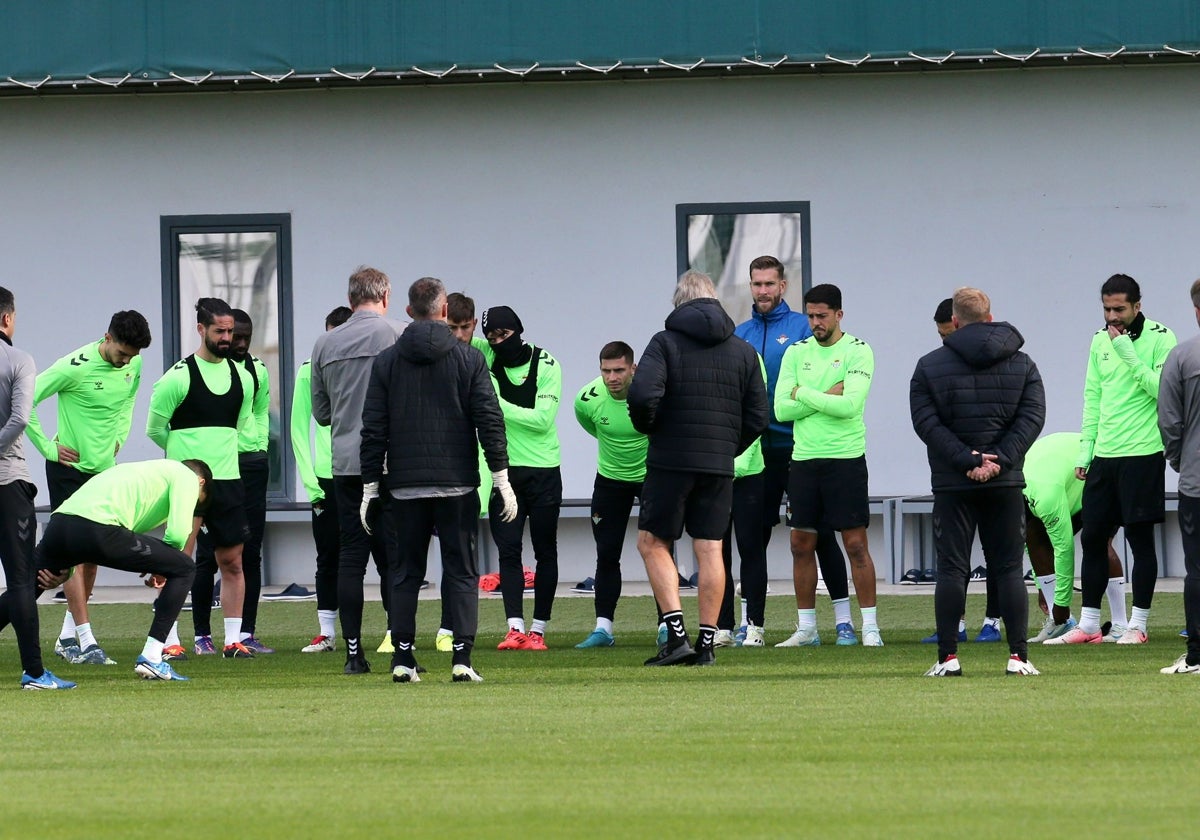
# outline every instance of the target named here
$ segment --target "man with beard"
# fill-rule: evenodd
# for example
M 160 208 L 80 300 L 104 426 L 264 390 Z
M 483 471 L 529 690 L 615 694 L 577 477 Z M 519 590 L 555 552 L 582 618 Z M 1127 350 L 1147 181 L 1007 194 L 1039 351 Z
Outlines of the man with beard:
M 221 605 L 224 621 L 224 641 L 222 651 L 225 658 L 253 658 L 254 652 L 241 643 L 242 615 L 245 586 L 242 567 L 243 544 L 249 536 L 245 495 L 239 468 L 238 429 L 250 422 L 254 385 L 247 369 L 230 358 L 234 327 L 234 313 L 225 301 L 215 298 L 200 298 L 196 305 L 199 349 L 167 370 L 153 386 L 147 423 L 147 436 L 174 460 L 203 460 L 214 474 L 201 533 L 212 542 L 217 565 L 221 573 Z M 175 628 L 167 639 L 168 658 L 182 658 Z M 201 639 L 196 639 L 196 653 L 201 653 Z
M 1008 675 L 1035 676 L 1039 673 L 1027 659 L 1028 598 L 1021 578 L 1025 531 L 1024 457 L 1045 423 L 1045 394 L 1038 367 L 1020 349 L 1025 340 L 1011 324 L 992 321 L 989 297 L 979 289 L 961 288 L 953 294 L 953 331 L 942 346 L 919 359 L 910 382 L 910 409 L 914 430 L 926 445 L 931 472 L 935 545 L 940 564 L 934 599 L 939 659 L 925 676 L 950 677 L 963 675 L 958 658 L 958 624 L 964 611 L 972 545 L 978 529 L 989 577 L 995 576 L 1000 610 L 1009 644 Z
M 483 312 L 482 329 L 486 340 L 472 339 L 472 344 L 483 353 L 493 377 L 505 423 L 509 462 L 509 479 L 518 501 L 518 514 L 510 521 L 501 521 L 501 498 L 494 493 L 489 506 L 489 525 L 499 554 L 500 586 L 509 630 L 498 650 L 546 650 L 545 631 L 551 615 L 558 578 L 557 532 L 562 496 L 559 441 L 555 424 L 561 396 L 562 374 L 557 360 L 542 348 L 523 342 L 523 323 L 509 306 L 494 306 Z M 528 520 L 535 561 L 534 610 L 532 623 L 527 634 L 523 608 L 524 578 L 522 562 L 523 532 Z
M 251 355 L 249 349 L 253 334 L 252 320 L 244 310 L 233 309 L 234 329 L 228 357 L 247 371 L 253 384 L 251 413 L 238 431 L 238 463 L 245 496 L 245 509 L 249 532 L 242 551 L 242 565 L 245 591 L 240 642 L 256 654 L 275 653 L 255 636 L 257 614 L 262 582 L 262 543 L 265 526 L 269 466 L 268 462 L 270 389 L 266 365 L 258 358 Z M 195 578 L 192 588 L 192 615 L 196 639 L 195 652 L 199 654 L 215 654 L 210 627 L 214 578 L 217 568 L 212 540 L 203 532 L 197 541 Z

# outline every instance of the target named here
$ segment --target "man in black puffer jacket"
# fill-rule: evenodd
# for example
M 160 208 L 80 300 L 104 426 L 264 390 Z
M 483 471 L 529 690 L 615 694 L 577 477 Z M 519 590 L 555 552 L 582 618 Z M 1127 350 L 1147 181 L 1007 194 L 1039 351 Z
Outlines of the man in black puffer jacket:
M 953 295 L 953 331 L 941 347 L 919 359 L 910 384 L 910 406 L 914 429 L 927 446 L 932 476 L 934 531 L 939 567 L 934 601 L 940 659 L 926 676 L 960 676 L 962 671 L 957 659 L 957 627 L 963 611 L 973 539 L 978 528 L 990 579 L 994 575 L 1010 652 L 1007 674 L 1038 675 L 1026 656 L 1028 601 L 1021 577 L 1024 536 L 1023 466 L 1025 454 L 1042 429 L 1045 418 L 1045 397 L 1041 377 L 1034 362 L 1019 349 L 1025 341 L 1015 328 L 1004 322 L 992 322 L 989 297 L 978 289 L 961 288 Z
M 668 631 L 668 642 L 645 665 L 713 664 L 713 642 L 725 584 L 721 542 L 730 515 L 735 458 L 763 433 L 769 419 L 766 392 L 757 354 L 748 344 L 734 337 L 734 324 L 718 302 L 709 276 L 691 270 L 681 277 L 674 296 L 675 309 L 666 321 L 666 329 L 654 336 L 644 351 L 626 401 L 634 428 L 650 437 L 639 519 L 638 546 Z M 698 565 L 700 626 L 697 648 L 692 649 L 684 626 L 678 591 L 678 572 L 669 546 L 682 535 L 685 526 L 692 539 Z
M 513 518 L 518 507 L 507 477 L 508 457 L 503 417 L 482 353 L 455 338 L 446 323 L 447 306 L 445 286 L 435 278 L 421 278 L 410 287 L 408 313 L 414 320 L 393 346 L 378 355 L 373 364 L 363 411 L 361 465 L 364 484 L 363 525 L 369 531 L 368 503 L 378 496 L 381 480 L 393 499 L 386 513 L 394 521 L 399 562 L 392 581 L 391 634 L 395 649 L 392 664 L 394 682 L 416 682 L 420 680 L 413 652 L 418 594 L 425 573 L 429 538 L 436 527 L 443 561 L 443 597 L 449 600 L 454 630 L 452 677 L 455 682 L 482 681 L 470 662 L 478 618 L 478 574 L 474 539 L 480 512 L 477 440 L 482 448 L 493 478 L 493 486 L 503 500 L 502 517 Z

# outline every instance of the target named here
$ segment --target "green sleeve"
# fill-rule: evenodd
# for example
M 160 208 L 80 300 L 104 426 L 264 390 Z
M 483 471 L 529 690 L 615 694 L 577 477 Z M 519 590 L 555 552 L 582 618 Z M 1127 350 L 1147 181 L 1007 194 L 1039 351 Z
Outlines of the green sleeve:
M 1095 338 L 1089 354 L 1085 382 L 1080 448 L 1076 466 L 1085 469 L 1090 466 L 1093 456 L 1098 430 L 1100 406 L 1100 375 L 1094 352 Z
M 190 380 L 186 365 L 181 361 L 172 366 L 153 386 L 148 413 L 146 432 L 151 441 L 166 451 L 170 419 L 186 395 Z
M 243 392 L 243 398 L 237 421 L 237 428 L 242 428 L 245 424 L 254 422 L 254 383 L 249 371 L 243 365 L 235 365 L 234 367 L 241 379 Z
M 594 381 L 584 386 L 575 397 L 574 408 L 576 418 L 582 428 L 593 437 L 597 437 L 596 425 L 588 409 L 588 400 L 598 399 L 601 395 Z
M 534 433 L 543 433 L 554 427 L 561 394 L 561 369 L 557 362 L 544 351 L 539 361 L 535 405 L 532 409 L 518 406 L 501 399 L 499 401 L 506 424 L 511 424 Z
M 1127 366 L 1137 387 L 1153 399 L 1157 399 L 1160 375 L 1166 354 L 1170 347 L 1165 340 L 1157 342 L 1149 365 L 1142 361 L 1138 355 L 1131 338 L 1127 335 L 1118 335 L 1112 342 L 1114 352 Z
M 776 386 L 773 406 L 776 418 L 781 421 L 793 421 L 802 419 L 815 413 L 815 409 L 792 398 L 792 392 L 798 385 L 795 369 L 803 352 L 798 342 L 789 347 L 782 358 Z
M 865 343 L 855 344 L 853 353 L 848 353 L 845 362 L 846 369 L 843 381 L 843 393 L 839 395 L 830 394 L 802 385 L 796 392 L 796 400 L 817 412 L 841 419 L 845 419 L 861 416 L 870 387 L 874 369 L 873 353 Z
M 71 357 L 63 357 L 36 377 L 33 401 L 34 407 L 30 414 L 29 422 L 26 428 L 27 436 L 47 461 L 58 462 L 58 451 L 56 443 L 47 437 L 41 426 L 37 411 L 37 405 L 48 397 L 74 384 L 76 378 L 72 375 L 73 369 L 69 363 Z
M 258 391 L 254 394 L 252 409 L 258 435 L 258 451 L 265 452 L 269 449 L 270 431 L 269 408 L 270 404 L 270 386 L 267 368 L 260 360 L 255 360 L 259 385 Z
M 173 473 L 168 492 L 170 501 L 165 533 L 163 539 L 165 543 L 179 550 L 183 549 L 192 530 L 195 511 L 199 493 L 199 485 L 195 475 L 189 468 L 187 475 Z
M 290 438 L 300 478 L 311 502 L 315 502 L 324 498 L 314 470 L 311 439 L 312 409 L 311 384 L 311 365 L 306 363 L 299 368 L 293 395 L 290 424 Z

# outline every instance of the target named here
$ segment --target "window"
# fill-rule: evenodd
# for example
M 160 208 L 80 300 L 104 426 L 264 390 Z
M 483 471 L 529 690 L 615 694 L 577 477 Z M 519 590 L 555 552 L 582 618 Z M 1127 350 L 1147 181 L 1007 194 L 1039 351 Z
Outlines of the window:
M 748 290 L 750 261 L 759 256 L 773 255 L 784 264 L 790 282 L 786 298 L 793 309 L 803 311 L 801 304 L 804 292 L 811 287 L 810 216 L 809 201 L 788 202 L 680 204 L 676 208 L 678 274 L 694 268 L 713 278 L 720 301 L 736 324 L 750 318 L 751 300 Z
M 293 458 L 287 436 L 292 384 L 290 214 L 260 215 L 163 216 L 160 224 L 163 289 L 164 368 L 193 352 L 197 344 L 195 304 L 200 297 L 217 297 L 250 315 L 254 328 L 251 352 L 266 364 L 270 383 L 270 480 L 267 498 L 281 499 L 290 498 Z

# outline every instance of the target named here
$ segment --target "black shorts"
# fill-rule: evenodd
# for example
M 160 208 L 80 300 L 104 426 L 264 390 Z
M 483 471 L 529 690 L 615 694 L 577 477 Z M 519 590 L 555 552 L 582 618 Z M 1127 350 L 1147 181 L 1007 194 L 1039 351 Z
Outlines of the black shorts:
M 243 483 L 240 479 L 215 479 L 208 483 L 208 498 L 199 538 L 215 548 L 231 547 L 245 543 L 249 536 L 249 532 Z
M 791 462 L 788 485 L 789 515 L 789 527 L 815 530 L 826 529 L 841 531 L 866 527 L 870 520 L 867 465 L 865 455 L 850 459 L 809 459 Z
M 642 489 L 638 525 L 639 530 L 646 531 L 667 542 L 678 540 L 685 529 L 693 539 L 721 540 L 729 521 L 732 502 L 732 476 L 655 469 L 651 467 L 647 471 Z
M 53 461 L 46 461 L 46 473 L 48 493 L 51 511 L 55 510 L 96 474 L 82 472 L 76 468 Z
M 1109 525 L 1131 525 L 1143 523 L 1162 523 L 1165 518 L 1165 458 L 1161 452 L 1147 455 L 1106 458 L 1096 457 L 1089 466 L 1084 488 L 1082 513 L 1084 524 Z

